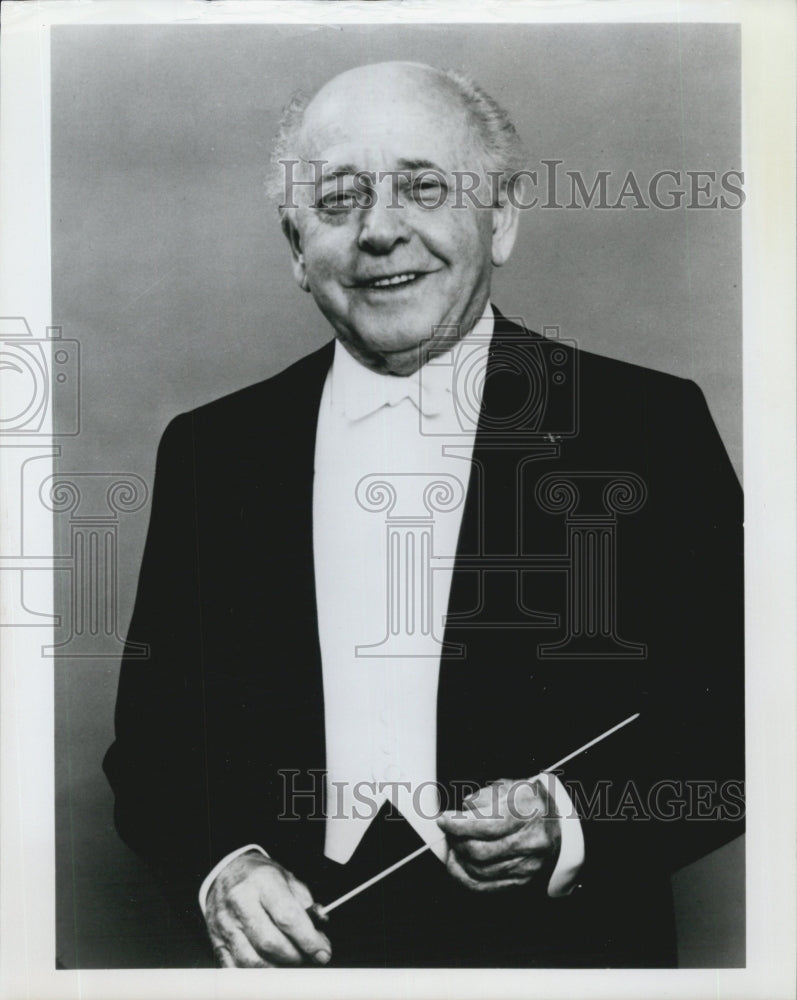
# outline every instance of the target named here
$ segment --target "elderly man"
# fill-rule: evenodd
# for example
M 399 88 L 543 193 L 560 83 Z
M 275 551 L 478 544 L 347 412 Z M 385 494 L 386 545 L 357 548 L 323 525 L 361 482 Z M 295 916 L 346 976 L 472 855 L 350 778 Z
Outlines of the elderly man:
M 221 965 L 436 965 L 661 966 L 676 960 L 668 872 L 741 832 L 742 725 L 740 490 L 698 389 L 690 383 L 548 342 L 504 318 L 490 303 L 491 271 L 510 257 L 519 219 L 513 188 L 522 159 L 513 125 L 490 97 L 458 74 L 406 62 L 353 68 L 287 110 L 277 147 L 281 216 L 298 285 L 311 293 L 337 340 L 274 378 L 174 419 L 159 450 L 151 521 L 129 640 L 151 647 L 148 661 L 125 660 L 120 680 L 115 742 L 105 757 L 121 836 L 151 863 L 188 921 L 201 915 Z M 323 917 L 318 909 L 426 843 L 431 849 Z M 549 776 L 530 779 L 617 722 L 638 711 L 639 719 Z

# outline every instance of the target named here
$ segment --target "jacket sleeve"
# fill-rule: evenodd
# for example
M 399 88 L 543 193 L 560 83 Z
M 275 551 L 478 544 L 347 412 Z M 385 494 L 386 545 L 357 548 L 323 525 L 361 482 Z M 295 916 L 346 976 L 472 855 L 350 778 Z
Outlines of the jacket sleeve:
M 673 871 L 740 835 L 744 829 L 744 650 L 743 505 L 741 489 L 700 390 L 691 382 L 680 382 L 680 399 L 674 399 L 667 429 L 658 439 L 667 443 L 653 456 L 659 473 L 650 475 L 651 497 L 660 532 L 636 563 L 657 632 L 644 666 L 646 681 L 634 689 L 634 702 L 618 699 L 615 723 L 634 711 L 641 711 L 639 720 L 566 766 L 562 779 L 581 818 L 585 842 L 584 880 L 609 881 L 629 865 Z
M 195 522 L 193 439 L 191 415 L 178 416 L 165 431 L 158 451 L 151 517 L 125 656 L 122 661 L 115 716 L 115 740 L 104 758 L 104 769 L 115 795 L 114 820 L 121 838 L 145 860 L 180 907 L 195 905 L 197 887 L 213 863 L 208 833 L 202 671 L 203 653 L 199 574 Z M 136 657 L 131 643 L 144 644 L 148 650 L 146 657 Z

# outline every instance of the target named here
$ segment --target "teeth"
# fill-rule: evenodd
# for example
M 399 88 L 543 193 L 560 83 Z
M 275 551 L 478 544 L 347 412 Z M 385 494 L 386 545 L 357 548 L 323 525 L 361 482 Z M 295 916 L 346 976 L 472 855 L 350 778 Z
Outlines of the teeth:
M 385 287 L 403 284 L 415 279 L 416 275 L 416 272 L 409 272 L 388 278 L 378 280 L 372 283 L 372 287 Z

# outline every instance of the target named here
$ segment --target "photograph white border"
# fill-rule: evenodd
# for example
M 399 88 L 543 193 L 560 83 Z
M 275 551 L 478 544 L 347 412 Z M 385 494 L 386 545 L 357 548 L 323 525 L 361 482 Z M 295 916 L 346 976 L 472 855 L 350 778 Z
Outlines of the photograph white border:
M 334 970 L 55 970 L 53 660 L 41 656 L 49 628 L 0 628 L 0 954 L 0 999 L 111 998 L 296 997 L 375 998 L 388 997 L 662 997 L 783 998 L 795 996 L 795 460 L 795 5 L 789 0 L 706 2 L 618 2 L 560 3 L 502 0 L 487 3 L 411 2 L 354 3 L 169 0 L 60 0 L 5 3 L 1 7 L 0 64 L 0 316 L 24 316 L 37 337 L 52 324 L 50 294 L 49 30 L 53 25 L 136 24 L 468 22 L 737 22 L 742 28 L 743 162 L 747 200 L 743 212 L 744 437 L 746 533 L 747 785 L 747 965 L 746 969 L 630 971 L 576 970 Z M 14 514 L 19 507 L 18 453 L 0 448 L 0 569 L 20 551 Z M 10 602 L 14 572 L 1 572 L 0 611 Z M 41 588 L 52 604 L 52 575 L 41 569 Z M 42 514 L 41 537 L 52 539 L 52 524 Z M 47 436 L 38 438 L 36 448 L 48 448 Z

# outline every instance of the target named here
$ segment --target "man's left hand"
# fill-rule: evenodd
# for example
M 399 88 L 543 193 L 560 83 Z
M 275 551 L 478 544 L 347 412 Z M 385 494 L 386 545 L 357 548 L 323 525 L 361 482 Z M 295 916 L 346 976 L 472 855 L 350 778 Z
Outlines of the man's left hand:
M 466 798 L 463 812 L 444 812 L 436 822 L 447 835 L 449 848 L 447 866 L 449 873 L 461 883 L 476 891 L 492 891 L 530 883 L 542 875 L 550 875 L 555 865 L 561 842 L 560 822 L 552 797 L 548 795 L 542 780 L 519 780 L 500 779 Z

